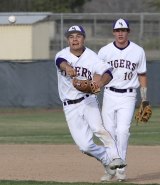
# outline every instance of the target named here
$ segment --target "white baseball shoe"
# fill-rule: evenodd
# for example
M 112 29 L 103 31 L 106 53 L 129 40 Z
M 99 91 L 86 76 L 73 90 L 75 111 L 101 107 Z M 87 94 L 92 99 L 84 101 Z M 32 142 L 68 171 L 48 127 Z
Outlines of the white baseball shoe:
M 105 173 L 111 175 L 111 176 L 115 176 L 116 172 L 116 170 L 115 169 L 111 169 L 109 165 L 108 164 L 105 168 Z
M 118 168 L 124 168 L 127 164 L 120 158 L 115 158 L 117 159 L 113 159 L 109 165 L 110 169 L 114 170 Z
M 101 179 L 100 178 L 101 182 L 110 182 L 114 177 L 116 175 L 116 170 L 112 170 L 112 175 L 110 174 L 111 173 L 111 171 L 110 172 L 109 174 L 107 170 L 105 170 L 105 174 L 101 177 Z M 111 169 L 110 169 L 111 170 Z
M 116 171 L 116 175 L 115 175 L 117 179 L 117 181 L 121 182 L 126 180 L 126 177 L 125 168 L 120 168 L 122 169 L 117 168 Z

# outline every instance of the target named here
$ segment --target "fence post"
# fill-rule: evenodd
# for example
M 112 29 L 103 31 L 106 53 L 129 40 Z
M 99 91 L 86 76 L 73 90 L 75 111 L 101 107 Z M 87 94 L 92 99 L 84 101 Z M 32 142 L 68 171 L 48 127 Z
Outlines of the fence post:
M 140 28 L 139 41 L 140 45 L 142 45 L 143 41 L 144 27 L 144 15 L 142 12 L 140 15 Z
M 63 25 L 64 21 L 63 13 L 61 13 L 61 30 L 60 28 L 61 32 L 61 37 L 60 35 L 61 39 L 61 42 L 60 40 L 61 44 L 61 48 L 62 50 L 64 46 L 63 45 L 64 30 L 64 23 Z

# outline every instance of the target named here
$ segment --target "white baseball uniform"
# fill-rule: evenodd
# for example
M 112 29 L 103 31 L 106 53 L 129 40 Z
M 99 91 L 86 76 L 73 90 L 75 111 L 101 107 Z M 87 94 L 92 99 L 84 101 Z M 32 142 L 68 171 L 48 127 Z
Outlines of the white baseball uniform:
M 130 42 L 126 48 L 121 49 L 116 47 L 116 46 L 113 42 L 101 48 L 98 54 L 99 58 L 103 60 L 106 63 L 110 64 L 113 68 L 112 75 L 113 73 L 113 78 L 110 83 L 105 86 L 103 98 L 102 112 L 102 116 L 104 123 L 105 128 L 110 132 L 117 142 L 118 151 L 121 157 L 124 161 L 126 159 L 126 155 L 128 143 L 128 139 L 130 134 L 129 130 L 132 119 L 134 113 L 136 98 L 136 90 L 139 86 L 138 74 L 142 74 L 146 72 L 146 59 L 145 54 L 143 48 L 132 42 Z
M 69 47 L 66 47 L 56 54 L 55 60 L 57 68 L 58 80 L 58 86 L 59 94 L 60 98 L 63 103 L 63 107 L 68 126 L 71 134 L 75 142 L 78 146 L 80 150 L 84 153 L 94 157 L 100 161 L 105 165 L 109 164 L 110 161 L 114 158 L 119 158 L 118 152 L 114 141 L 111 136 L 104 128 L 96 96 L 91 94 L 86 94 L 77 90 L 72 84 L 72 77 L 66 76 L 65 72 L 60 69 L 57 64 L 57 61 L 61 60 L 62 61 L 66 61 L 75 69 L 79 79 L 87 79 L 91 80 L 94 74 L 96 73 L 101 75 L 109 68 L 109 64 L 104 64 L 98 57 L 98 55 L 88 48 L 86 48 L 82 55 L 78 57 L 72 54 Z M 104 146 L 100 146 L 96 145 L 93 141 L 93 133 L 103 142 Z

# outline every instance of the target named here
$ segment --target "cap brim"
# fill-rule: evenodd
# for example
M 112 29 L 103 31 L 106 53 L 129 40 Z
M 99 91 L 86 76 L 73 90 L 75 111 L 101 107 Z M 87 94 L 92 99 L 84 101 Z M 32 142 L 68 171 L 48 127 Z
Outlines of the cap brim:
M 78 33 L 84 36 L 85 38 L 85 34 L 80 31 L 70 31 L 65 33 L 65 37 L 68 37 L 70 34 L 74 33 Z
M 126 30 L 130 31 L 130 28 L 113 28 L 113 32 L 115 30 L 123 29 L 127 29 Z

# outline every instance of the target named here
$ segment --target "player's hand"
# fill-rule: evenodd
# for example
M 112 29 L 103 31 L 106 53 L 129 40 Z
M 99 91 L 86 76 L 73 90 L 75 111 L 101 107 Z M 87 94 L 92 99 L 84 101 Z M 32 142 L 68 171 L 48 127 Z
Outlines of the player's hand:
M 76 77 L 77 76 L 76 72 L 74 68 L 70 66 L 66 66 L 66 70 L 65 68 L 66 72 L 66 76 L 67 75 L 71 77 Z

